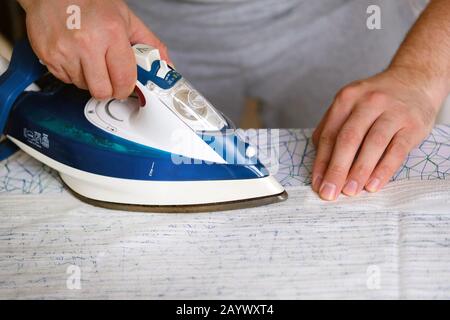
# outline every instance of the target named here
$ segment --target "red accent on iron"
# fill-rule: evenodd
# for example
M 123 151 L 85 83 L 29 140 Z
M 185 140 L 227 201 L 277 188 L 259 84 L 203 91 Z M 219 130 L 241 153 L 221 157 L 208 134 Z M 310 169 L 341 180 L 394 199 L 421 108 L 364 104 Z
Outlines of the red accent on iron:
M 140 106 L 143 107 L 146 105 L 146 101 L 145 97 L 140 89 L 136 86 L 134 90 L 138 97 Z

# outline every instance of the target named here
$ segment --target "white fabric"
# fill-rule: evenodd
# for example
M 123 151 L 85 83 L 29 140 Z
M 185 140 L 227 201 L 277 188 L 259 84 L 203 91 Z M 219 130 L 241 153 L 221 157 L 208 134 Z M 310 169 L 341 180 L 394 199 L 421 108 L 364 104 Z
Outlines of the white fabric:
M 402 181 L 393 183 L 376 196 L 367 194 L 355 199 L 344 198 L 334 203 L 321 202 L 306 186 L 289 188 L 290 201 L 278 205 L 241 211 L 207 214 L 181 215 L 148 214 L 117 212 L 94 208 L 80 202 L 66 193 L 61 196 L 12 196 L 2 198 L 0 222 L 0 298 L 252 298 L 450 298 L 450 278 L 448 268 L 450 261 L 449 239 L 450 227 L 450 197 L 448 181 Z M 66 272 L 71 265 L 79 266 L 81 273 L 81 290 L 68 290 L 66 283 L 69 276 Z
M 252 209 L 204 214 L 152 214 L 112 211 L 93 207 L 79 201 L 63 189 L 55 173 L 20 153 L 0 163 L 0 298 L 209 298 L 360 298 L 450 298 L 450 180 L 446 180 L 450 167 L 450 127 L 439 126 L 408 158 L 391 183 L 378 194 L 363 194 L 356 198 L 341 197 L 337 202 L 323 202 L 309 189 L 309 175 L 314 154 L 309 138 L 311 130 L 280 130 L 280 162 L 277 177 L 287 188 L 290 198 L 284 203 Z M 73 269 L 80 270 L 80 290 L 73 285 Z

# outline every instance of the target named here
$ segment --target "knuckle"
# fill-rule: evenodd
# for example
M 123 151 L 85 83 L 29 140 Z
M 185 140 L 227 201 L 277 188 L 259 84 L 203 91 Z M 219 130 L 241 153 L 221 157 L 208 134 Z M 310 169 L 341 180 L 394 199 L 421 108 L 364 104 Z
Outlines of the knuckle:
M 72 36 L 74 40 L 77 45 L 78 46 L 83 49 L 89 49 L 93 43 L 91 35 L 87 32 L 83 30 L 74 30 Z
M 54 49 L 52 48 L 42 55 L 41 59 L 44 63 L 45 65 L 49 66 L 57 64 L 60 62 L 61 62 L 60 55 L 60 54 L 57 49 Z
M 57 41 L 52 50 L 53 52 L 59 56 L 65 57 L 66 59 L 69 55 L 70 53 L 69 46 L 64 41 L 60 40 L 61 41 Z
M 345 104 L 355 100 L 359 94 L 360 90 L 358 85 L 353 84 L 347 86 L 340 90 L 336 96 L 336 102 L 341 103 Z
M 328 162 L 326 160 L 317 158 L 314 164 L 314 171 L 316 172 L 320 171 L 320 172 L 324 171 L 328 164 Z
M 348 171 L 347 168 L 339 164 L 333 164 L 331 165 L 330 165 L 327 171 L 327 174 L 331 175 L 333 177 L 337 177 L 346 176 Z
M 342 128 L 338 135 L 337 140 L 341 143 L 346 144 L 344 145 L 351 144 L 359 144 L 361 140 L 361 139 L 356 129 L 351 127 L 347 127 L 349 128 Z
M 105 30 L 111 37 L 116 38 L 118 33 L 124 30 L 124 26 L 122 22 L 120 20 L 116 19 L 110 19 L 105 25 Z
M 393 123 L 397 124 L 403 126 L 401 127 L 408 125 L 411 121 L 409 114 L 405 113 L 403 108 L 400 108 L 395 105 L 393 105 L 389 111 L 383 112 L 383 114 L 378 121 L 380 121 L 383 126 L 387 127 L 392 126 Z
M 368 140 L 374 146 L 378 148 L 385 148 L 388 142 L 389 142 L 387 137 L 386 134 L 380 131 L 374 131 L 373 134 L 372 132 L 368 138 Z
M 335 140 L 332 134 L 327 133 L 323 133 L 319 138 L 319 144 L 324 146 L 331 147 L 334 145 Z
M 372 107 L 379 107 L 385 105 L 388 99 L 388 95 L 382 92 L 378 91 L 372 91 L 368 93 L 363 101 Z

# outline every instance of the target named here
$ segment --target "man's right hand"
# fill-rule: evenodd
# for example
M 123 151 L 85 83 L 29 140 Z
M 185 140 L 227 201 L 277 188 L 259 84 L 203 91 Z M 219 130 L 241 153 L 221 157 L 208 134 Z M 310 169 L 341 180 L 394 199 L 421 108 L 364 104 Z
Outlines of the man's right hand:
M 162 58 L 170 63 L 166 47 L 135 15 L 122 0 L 19 0 L 27 15 L 26 21 L 29 39 L 34 50 L 37 55 L 53 75 L 66 83 L 72 83 L 83 89 L 88 89 L 93 96 L 98 99 L 105 99 L 113 97 L 119 99 L 124 99 L 133 91 L 137 77 L 136 61 L 131 46 L 132 44 L 141 43 L 150 45 L 159 49 Z M 80 29 L 71 29 L 67 28 L 68 7 L 75 4 L 79 6 L 81 11 Z

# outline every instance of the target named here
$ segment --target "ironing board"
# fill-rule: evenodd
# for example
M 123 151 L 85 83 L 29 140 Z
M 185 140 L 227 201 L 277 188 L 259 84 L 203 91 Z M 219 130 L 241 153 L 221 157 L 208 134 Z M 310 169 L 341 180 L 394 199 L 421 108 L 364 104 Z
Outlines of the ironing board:
M 159 299 L 208 298 L 240 298 L 255 299 L 276 298 L 450 298 L 450 182 L 448 178 L 450 166 L 450 126 L 437 126 L 426 140 L 411 153 L 390 184 L 378 194 L 363 194 L 356 198 L 341 197 L 337 202 L 322 202 L 310 189 L 310 174 L 315 151 L 310 140 L 311 130 L 279 130 L 279 142 L 269 148 L 276 148 L 277 160 L 271 167 L 279 181 L 287 188 L 290 200 L 274 205 L 237 211 L 200 214 L 152 214 L 112 211 L 98 208 L 82 203 L 65 190 L 55 172 L 20 152 L 0 163 L 0 298 L 155 298 Z M 259 148 L 268 149 L 260 143 Z

